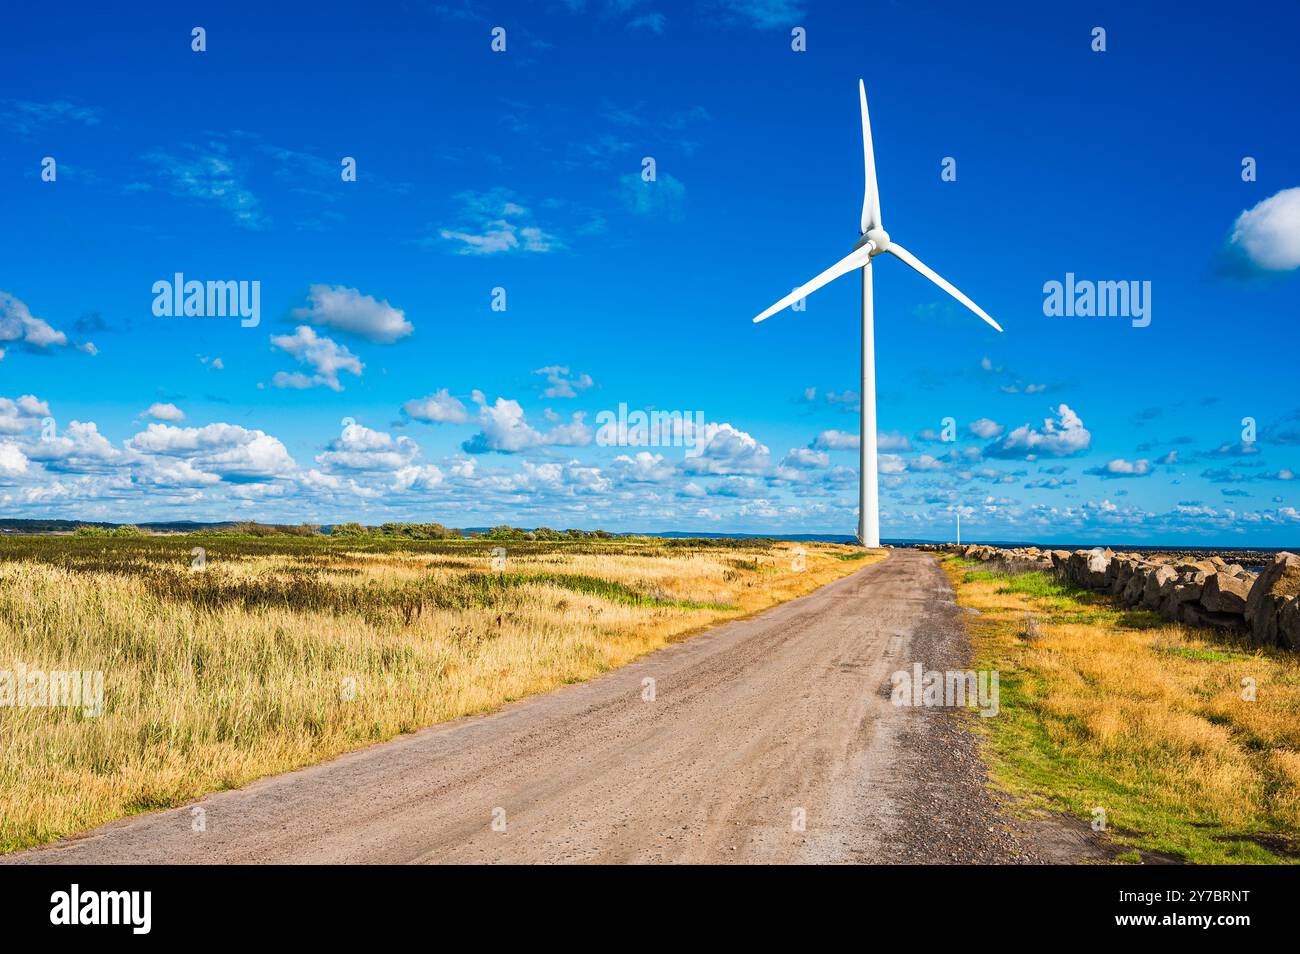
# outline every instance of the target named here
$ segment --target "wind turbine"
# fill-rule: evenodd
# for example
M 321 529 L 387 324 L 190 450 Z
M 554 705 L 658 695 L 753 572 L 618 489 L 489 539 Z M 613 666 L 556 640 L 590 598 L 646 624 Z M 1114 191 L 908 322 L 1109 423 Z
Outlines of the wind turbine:
M 862 295 L 862 356 L 861 365 L 862 385 L 860 415 L 859 539 L 864 547 L 879 547 L 879 526 L 872 271 L 870 259 L 887 251 L 927 278 L 1000 332 L 1004 329 L 958 289 L 892 240 L 882 225 L 871 132 L 864 84 L 860 78 L 859 84 L 865 171 L 865 189 L 861 220 L 861 236 L 850 254 L 755 317 L 753 323 L 761 322 L 835 279 L 855 269 L 861 269 Z

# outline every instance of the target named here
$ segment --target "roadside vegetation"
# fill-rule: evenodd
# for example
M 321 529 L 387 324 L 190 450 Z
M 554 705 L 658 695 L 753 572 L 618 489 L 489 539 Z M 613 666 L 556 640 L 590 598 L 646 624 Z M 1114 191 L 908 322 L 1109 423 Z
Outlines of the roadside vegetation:
M 99 671 L 103 674 L 103 715 L 89 715 L 77 707 L 0 706 L 0 852 L 32 846 L 133 813 L 170 806 L 466 714 L 487 712 L 522 697 L 590 678 L 706 627 L 770 607 L 861 568 L 846 546 L 769 541 L 636 538 L 560 532 L 555 540 L 508 528 L 470 540 L 435 524 L 404 524 L 332 536 L 295 528 L 234 527 L 189 534 L 108 531 L 0 538 L 0 671 Z
M 950 557 L 943 562 L 962 606 L 979 611 L 968 618 L 976 668 L 1000 671 L 1000 714 L 979 722 L 994 784 L 1013 795 L 1028 811 L 1061 811 L 1091 824 L 1103 809 L 1107 837 L 1127 849 L 1116 860 L 1137 862 L 1150 853 L 1191 863 L 1296 863 L 1300 855 L 1300 662 L 1293 654 L 1252 648 L 1226 634 L 1169 623 L 1152 612 L 1118 609 L 1105 596 L 1065 586 L 1044 572 L 1009 573 Z

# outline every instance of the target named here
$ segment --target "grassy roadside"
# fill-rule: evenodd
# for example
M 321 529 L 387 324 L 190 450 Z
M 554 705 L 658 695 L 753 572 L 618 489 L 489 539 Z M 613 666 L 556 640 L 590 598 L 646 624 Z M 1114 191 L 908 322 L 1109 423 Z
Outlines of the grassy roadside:
M 949 557 L 942 562 L 962 606 L 979 611 L 968 619 L 976 668 L 1000 671 L 1001 710 L 998 717 L 979 721 L 992 780 L 1029 811 L 1059 811 L 1091 823 L 1096 808 L 1104 809 L 1109 838 L 1130 848 L 1117 860 L 1138 861 L 1142 850 L 1172 856 L 1190 863 L 1294 863 L 1300 859 L 1300 660 L 1285 653 L 1255 649 L 1221 634 L 1172 624 L 1149 612 L 1118 609 L 1105 596 L 1068 588 L 1042 572 L 1003 575 L 980 565 Z M 1244 698 L 1243 679 L 1256 688 L 1253 702 Z
M 0 853 L 28 847 L 139 812 L 182 804 L 204 794 L 322 761 L 351 750 L 467 714 L 488 712 L 519 698 L 586 680 L 702 629 L 793 599 L 884 557 L 882 552 L 854 560 L 851 547 L 759 541 L 671 541 L 651 539 L 509 544 L 505 566 L 494 567 L 492 541 L 385 542 L 171 537 L 101 540 L 64 537 L 0 539 L 0 675 L 26 670 L 103 672 L 104 709 L 98 717 L 73 706 L 0 705 Z M 191 569 L 195 544 L 207 551 L 203 572 Z

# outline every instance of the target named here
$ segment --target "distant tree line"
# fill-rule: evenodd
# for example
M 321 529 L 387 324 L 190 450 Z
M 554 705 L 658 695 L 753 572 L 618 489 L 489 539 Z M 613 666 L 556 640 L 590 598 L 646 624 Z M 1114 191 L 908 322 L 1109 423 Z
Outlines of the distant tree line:
M 331 537 L 344 538 L 382 537 L 421 540 L 439 540 L 460 538 L 462 533 L 436 522 L 422 523 L 389 522 L 375 527 L 370 527 L 354 522 L 332 525 L 330 532 Z
M 133 538 L 146 536 L 147 532 L 134 525 L 123 525 L 115 527 L 109 527 L 93 525 L 83 525 L 76 528 L 73 535 L 81 537 L 103 537 L 122 538 L 129 537 Z
M 501 525 L 479 534 L 480 538 L 496 541 L 549 541 L 572 540 L 607 539 L 612 538 L 613 534 L 603 530 L 585 530 L 571 529 L 559 531 L 544 527 L 526 530 L 505 525 Z

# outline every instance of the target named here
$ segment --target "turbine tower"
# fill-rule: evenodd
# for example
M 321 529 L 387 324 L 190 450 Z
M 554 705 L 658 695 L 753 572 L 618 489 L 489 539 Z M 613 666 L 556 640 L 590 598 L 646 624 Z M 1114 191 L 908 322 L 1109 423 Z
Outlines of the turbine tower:
M 990 316 L 954 286 L 892 240 L 882 225 L 871 132 L 864 83 L 859 79 L 865 174 L 865 189 L 860 225 L 861 235 L 850 254 L 755 317 L 753 323 L 761 322 L 835 279 L 855 269 L 861 269 L 862 304 L 861 309 L 862 334 L 860 426 L 859 518 L 858 537 L 864 547 L 879 547 L 879 516 L 872 273 L 871 259 L 887 251 L 927 278 L 981 318 L 999 332 L 1003 330 Z

